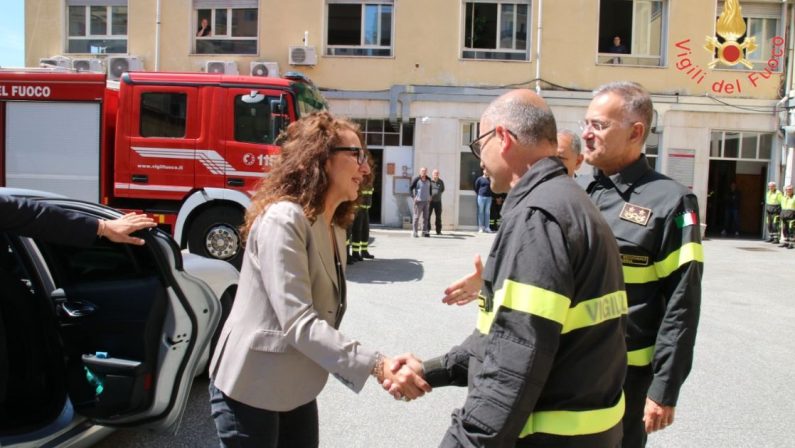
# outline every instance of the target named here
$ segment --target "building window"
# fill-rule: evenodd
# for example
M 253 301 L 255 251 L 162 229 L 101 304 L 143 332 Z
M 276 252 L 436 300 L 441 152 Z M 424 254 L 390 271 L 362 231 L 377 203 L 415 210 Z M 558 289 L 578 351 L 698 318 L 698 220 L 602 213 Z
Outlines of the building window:
M 399 146 L 413 146 L 414 119 L 404 122 L 393 123 L 388 120 L 376 119 L 354 119 L 353 121 L 360 125 L 360 130 L 365 138 L 365 142 L 368 147 Z
M 367 2 L 352 0 L 329 0 L 327 6 L 327 19 L 326 54 L 336 56 L 376 56 L 387 57 L 392 56 L 393 4 L 392 0 L 371 1 Z
M 141 99 L 140 136 L 145 137 L 156 137 L 181 138 L 185 136 L 186 128 L 187 95 L 183 93 L 143 93 Z
M 741 63 L 731 66 L 720 63 L 715 68 L 735 70 L 750 70 L 759 71 L 768 68 L 768 62 L 775 51 L 779 53 L 778 64 L 769 68 L 772 72 L 779 72 L 783 69 L 784 39 L 773 39 L 777 36 L 782 36 L 781 23 L 782 5 L 774 3 L 758 3 L 742 2 L 742 19 L 746 26 L 745 34 L 736 40 L 742 44 L 748 37 L 754 37 L 757 48 L 752 52 L 742 51 L 742 55 L 751 64 L 752 69 Z M 717 19 L 723 10 L 724 2 L 719 1 L 717 5 Z M 715 38 L 721 45 L 727 40 L 717 33 L 717 28 Z M 717 58 L 717 49 L 713 56 Z M 776 49 L 774 46 L 781 47 Z
M 86 53 L 93 54 L 116 53 L 127 53 L 127 28 L 128 22 L 127 1 L 113 1 L 93 2 L 73 0 L 67 0 L 67 53 Z
M 258 30 L 258 13 L 257 0 L 244 0 L 235 2 L 235 7 L 227 7 L 228 2 L 216 0 L 194 0 L 195 14 L 195 54 L 257 54 Z
M 647 160 L 651 168 L 656 171 L 660 171 L 659 160 L 660 134 L 650 133 L 646 140 L 644 150 Z
M 738 160 L 761 161 L 767 161 L 771 159 L 774 139 L 772 133 L 741 132 L 737 131 L 713 131 L 711 135 L 710 154 L 710 159 Z
M 462 59 L 516 60 L 529 61 L 529 47 L 528 32 L 530 0 L 509 2 L 480 0 L 482 1 L 464 1 L 464 16 L 463 31 L 464 43 L 462 51 Z
M 460 226 L 477 226 L 477 214 L 476 195 L 474 191 L 474 182 L 482 173 L 480 166 L 480 162 L 471 152 L 468 144 L 479 136 L 479 126 L 478 122 L 462 122 L 461 149 L 459 154 L 458 205 L 458 219 L 457 224 Z
M 601 0 L 600 5 L 599 40 L 599 48 L 598 63 L 607 64 L 621 64 L 647 66 L 661 66 L 665 64 L 664 58 L 667 29 L 667 14 L 668 0 Z

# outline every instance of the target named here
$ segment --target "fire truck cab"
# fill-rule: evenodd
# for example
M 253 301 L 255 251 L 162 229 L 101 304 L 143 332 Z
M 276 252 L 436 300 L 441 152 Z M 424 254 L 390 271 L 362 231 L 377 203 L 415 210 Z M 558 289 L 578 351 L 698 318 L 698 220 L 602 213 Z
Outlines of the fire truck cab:
M 241 241 L 238 230 L 256 184 L 268 171 L 280 151 L 274 140 L 285 126 L 302 115 L 327 108 L 326 102 L 310 81 L 298 74 L 289 74 L 282 78 L 236 76 L 202 73 L 134 72 L 124 74 L 118 82 L 108 81 L 103 74 L 57 72 L 33 69 L 21 71 L 0 71 L 0 185 L 47 190 L 121 209 L 142 211 L 154 216 L 162 226 L 171 231 L 179 244 L 194 253 L 229 261 L 239 267 L 242 261 Z

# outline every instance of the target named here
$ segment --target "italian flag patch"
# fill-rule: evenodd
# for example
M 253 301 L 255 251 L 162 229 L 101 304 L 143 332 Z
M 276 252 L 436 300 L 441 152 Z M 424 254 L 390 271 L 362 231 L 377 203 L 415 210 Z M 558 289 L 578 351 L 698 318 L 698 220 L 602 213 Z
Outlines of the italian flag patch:
M 688 211 L 683 214 L 675 218 L 675 221 L 678 228 L 682 228 L 698 224 L 698 219 L 694 211 Z

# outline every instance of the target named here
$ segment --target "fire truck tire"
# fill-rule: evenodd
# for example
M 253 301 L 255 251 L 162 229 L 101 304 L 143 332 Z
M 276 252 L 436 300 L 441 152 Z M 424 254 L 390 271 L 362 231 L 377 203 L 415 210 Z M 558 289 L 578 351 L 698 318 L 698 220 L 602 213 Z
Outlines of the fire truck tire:
M 243 256 L 242 240 L 239 232 L 239 228 L 243 222 L 243 214 L 241 210 L 230 206 L 217 206 L 201 212 L 192 223 L 188 231 L 188 248 L 190 252 L 210 258 L 225 260 L 234 265 L 237 269 L 241 268 Z

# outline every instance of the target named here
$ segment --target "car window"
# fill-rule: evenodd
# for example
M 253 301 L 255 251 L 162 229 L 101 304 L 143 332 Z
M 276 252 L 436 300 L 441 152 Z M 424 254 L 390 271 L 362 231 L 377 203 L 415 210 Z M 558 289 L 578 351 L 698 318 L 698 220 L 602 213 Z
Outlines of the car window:
M 58 287 L 62 287 L 80 283 L 96 281 L 111 281 L 132 279 L 155 275 L 160 277 L 155 261 L 148 248 L 123 244 L 116 244 L 104 239 L 98 239 L 92 246 L 85 248 L 67 246 L 37 241 L 38 246 L 50 269 L 55 282 Z

